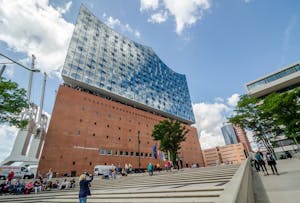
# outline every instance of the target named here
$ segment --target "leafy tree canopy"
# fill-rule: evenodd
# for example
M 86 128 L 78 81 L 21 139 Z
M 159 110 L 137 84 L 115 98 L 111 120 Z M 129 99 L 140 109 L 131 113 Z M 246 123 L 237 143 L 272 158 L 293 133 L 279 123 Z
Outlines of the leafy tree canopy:
M 179 149 L 180 151 L 181 145 L 180 147 L 181 142 L 185 141 L 186 137 L 185 137 L 189 130 L 184 126 L 181 125 L 179 121 L 169 120 L 163 120 L 154 126 L 152 133 L 152 137 L 156 140 L 160 141 L 160 145 L 159 149 L 164 152 L 170 152 L 171 158 L 174 164 L 175 162 L 177 157 L 177 153 Z
M 291 138 L 298 144 L 297 140 L 300 136 L 299 131 L 300 133 L 300 87 L 299 87 L 292 90 L 281 93 L 273 93 L 269 95 L 262 99 L 258 99 L 248 95 L 242 95 L 239 101 L 235 110 L 235 114 L 228 120 L 232 123 L 240 125 L 243 127 L 253 131 L 257 139 L 263 141 L 265 145 L 268 149 L 272 148 L 271 145 L 266 136 L 266 134 L 272 134 L 276 136 L 284 133 L 286 137 Z
M 11 81 L 1 77 L 0 82 L 0 123 L 8 123 L 17 127 L 22 128 L 26 126 L 28 122 L 27 120 L 23 120 L 20 116 L 20 114 L 24 109 L 29 107 L 29 106 L 26 99 L 26 92 L 23 88 L 19 88 L 17 83 Z

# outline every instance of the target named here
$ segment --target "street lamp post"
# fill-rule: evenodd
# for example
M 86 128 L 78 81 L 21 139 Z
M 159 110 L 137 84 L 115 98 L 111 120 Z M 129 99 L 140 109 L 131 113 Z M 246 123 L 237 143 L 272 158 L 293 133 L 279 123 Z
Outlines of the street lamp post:
M 138 131 L 138 161 L 139 173 L 140 171 L 140 164 L 141 166 L 140 159 L 140 131 Z
M 33 72 L 40 72 L 40 70 L 39 69 L 29 68 L 20 63 L 16 61 L 1 53 L 0 52 L 0 56 L 4 57 L 5 58 L 18 65 L 24 68 L 25 69 L 26 69 Z
M 28 86 L 27 94 L 27 98 L 29 105 L 30 103 L 30 99 L 32 84 L 33 73 L 36 72 L 40 72 L 40 70 L 39 69 L 35 69 L 34 66 L 35 64 L 34 63 L 36 58 L 33 54 L 32 57 L 32 63 L 31 68 L 29 68 L 18 62 L 1 53 L 0 52 L 0 56 L 1 56 L 7 59 L 13 63 L 18 65 L 19 66 L 20 66 L 25 69 L 30 71 Z M 1 77 L 5 69 L 6 65 L 3 65 L 0 72 L 0 77 Z

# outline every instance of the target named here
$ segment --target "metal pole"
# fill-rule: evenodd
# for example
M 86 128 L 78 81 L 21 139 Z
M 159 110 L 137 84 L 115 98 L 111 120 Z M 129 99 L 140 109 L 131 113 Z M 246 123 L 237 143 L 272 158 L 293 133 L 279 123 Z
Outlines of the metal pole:
M 30 71 L 28 86 L 27 94 L 27 98 L 29 105 L 30 103 L 31 91 L 32 87 L 33 71 Z M 33 70 L 34 68 L 35 63 L 34 65 L 34 63 L 36 58 L 33 54 L 32 56 L 32 65 L 30 70 Z
M 140 171 L 140 164 L 141 166 L 140 159 L 140 131 L 138 131 L 138 159 L 139 173 Z
M 0 78 L 1 78 L 4 71 L 5 71 L 6 65 L 3 65 L 0 71 Z
M 40 125 L 41 121 L 41 117 L 43 109 L 44 101 L 45 90 L 46 84 L 47 75 L 48 74 L 44 73 L 43 85 L 42 90 L 40 102 L 40 108 L 38 116 L 38 122 Z
M 28 70 L 38 72 L 40 71 L 36 69 L 34 70 L 33 70 L 29 68 L 14 60 L 1 53 L 0 52 L 0 56 L 1 56 L 7 59 L 20 66 Z

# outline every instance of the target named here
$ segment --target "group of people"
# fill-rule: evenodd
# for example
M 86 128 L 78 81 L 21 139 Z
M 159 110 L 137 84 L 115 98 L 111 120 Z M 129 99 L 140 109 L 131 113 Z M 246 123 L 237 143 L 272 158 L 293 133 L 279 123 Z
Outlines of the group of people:
M 53 181 L 52 180 L 52 176 L 53 174 L 51 168 L 44 179 L 40 173 L 38 173 L 38 177 L 34 181 L 30 181 L 26 183 L 23 179 L 18 178 L 14 180 L 14 173 L 12 170 L 9 174 L 6 181 L 5 180 L 1 183 L 0 184 L 0 195 L 9 194 L 31 194 L 33 191 L 36 195 L 39 192 L 54 189 L 66 189 L 75 188 L 75 179 L 71 179 L 71 180 L 64 179 L 64 181 L 60 182 L 59 180 Z
M 263 171 L 264 175 L 269 175 L 268 171 L 266 167 L 266 162 L 270 167 L 272 171 L 273 175 L 279 175 L 276 165 L 277 164 L 275 159 L 273 155 L 269 152 L 268 151 L 264 157 L 263 152 L 257 151 L 252 158 L 252 160 L 251 161 L 255 168 L 257 172 Z

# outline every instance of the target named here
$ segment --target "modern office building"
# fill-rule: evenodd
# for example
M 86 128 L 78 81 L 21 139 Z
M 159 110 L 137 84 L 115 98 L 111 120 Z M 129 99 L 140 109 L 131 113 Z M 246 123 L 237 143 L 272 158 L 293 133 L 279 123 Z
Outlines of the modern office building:
M 57 172 L 62 173 L 73 171 L 81 172 L 85 170 L 91 170 L 97 164 L 115 165 L 129 163 L 135 168 L 141 167 L 145 169 L 149 162 L 155 163 L 162 160 L 153 158 L 153 144 L 160 144 L 151 138 L 153 126 L 163 119 L 176 119 L 189 129 L 186 140 L 182 145 L 179 158 L 185 163 L 197 163 L 203 166 L 204 164 L 196 128 L 189 126 L 195 122 L 185 75 L 176 73 L 163 63 L 151 48 L 137 43 L 119 34 L 104 24 L 99 20 L 83 6 L 81 6 L 72 38 L 69 47 L 62 73 L 64 84 L 59 88 L 39 167 L 42 172 L 46 172 L 50 168 Z
M 223 126 L 222 125 L 221 129 L 225 142 L 226 145 L 233 144 L 239 143 L 238 142 L 237 137 L 234 129 L 232 124 L 227 124 Z
M 265 76 L 253 81 L 246 84 L 245 87 L 247 94 L 259 98 L 263 98 L 268 95 L 274 92 L 284 92 L 295 88 L 300 86 L 300 62 L 297 62 Z M 278 147 L 274 148 L 274 152 L 275 151 L 279 157 L 288 151 L 293 154 L 297 149 L 296 145 L 294 145 L 292 140 L 287 139 L 284 135 L 278 136 L 274 139 L 272 138 L 273 136 L 269 134 L 270 140 L 278 142 Z
M 274 92 L 281 92 L 298 87 L 300 86 L 300 62 L 299 62 L 288 66 L 280 70 L 258 79 L 253 81 L 246 84 L 245 87 L 247 94 L 251 95 L 255 97 L 263 97 Z
M 248 156 L 249 153 L 252 152 L 251 146 L 247 136 L 245 130 L 240 127 L 236 125 L 230 124 L 232 123 L 228 123 L 221 127 L 221 129 L 225 142 L 226 145 L 241 143 L 244 145 L 245 150 L 245 154 Z
M 203 150 L 203 155 L 205 163 L 205 166 L 212 166 L 226 164 L 239 164 L 245 161 L 246 159 L 244 143 L 238 143 L 236 144 L 231 144 L 219 147 L 216 147 L 208 149 Z

